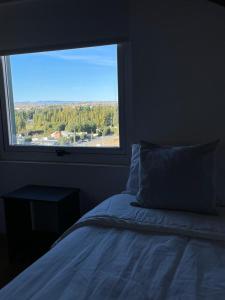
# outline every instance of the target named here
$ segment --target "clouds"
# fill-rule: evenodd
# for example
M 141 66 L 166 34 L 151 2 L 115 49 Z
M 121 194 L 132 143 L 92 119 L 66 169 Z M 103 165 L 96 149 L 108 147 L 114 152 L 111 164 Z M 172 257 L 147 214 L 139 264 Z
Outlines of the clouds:
M 51 100 L 80 101 L 84 99 L 90 101 L 95 101 L 100 99 L 113 101 L 118 98 L 117 46 L 116 43 L 113 45 L 97 46 L 63 50 L 56 50 L 24 54 L 14 55 L 10 56 L 11 67 L 13 79 L 13 89 L 14 99 L 23 101 L 32 100 L 30 101 Z
M 94 65 L 109 67 L 115 67 L 116 65 L 116 59 L 106 55 L 102 55 L 84 54 L 76 54 L 76 50 L 72 51 L 73 50 L 69 50 L 67 51 L 57 51 L 38 53 L 41 55 L 50 57 L 54 59 L 66 60 L 71 61 L 77 61 Z

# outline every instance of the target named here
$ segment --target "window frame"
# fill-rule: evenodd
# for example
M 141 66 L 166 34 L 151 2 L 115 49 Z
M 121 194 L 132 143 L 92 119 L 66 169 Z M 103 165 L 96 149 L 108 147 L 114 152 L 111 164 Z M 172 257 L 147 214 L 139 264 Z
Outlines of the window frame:
M 117 61 L 118 83 L 118 97 L 119 119 L 119 134 L 120 146 L 115 148 L 111 147 L 75 147 L 57 146 L 13 145 L 9 143 L 12 135 L 10 131 L 10 126 L 15 126 L 11 120 L 13 119 L 14 109 L 10 108 L 13 104 L 12 92 L 11 71 L 9 65 L 7 62 L 7 56 L 0 56 L 0 87 L 1 125 L 2 137 L 0 141 L 1 145 L 1 159 L 6 160 L 41 161 L 62 162 L 89 162 L 97 163 L 122 162 L 128 153 L 127 144 L 127 133 L 126 114 L 128 101 L 126 101 L 128 84 L 128 56 L 129 42 L 116 42 L 91 44 L 74 47 L 66 47 L 46 49 L 41 49 L 24 52 L 22 53 L 30 53 L 44 51 L 48 51 L 72 49 L 117 44 Z M 70 155 L 58 155 L 56 151 L 67 151 Z M 18 53 L 10 53 L 14 55 Z

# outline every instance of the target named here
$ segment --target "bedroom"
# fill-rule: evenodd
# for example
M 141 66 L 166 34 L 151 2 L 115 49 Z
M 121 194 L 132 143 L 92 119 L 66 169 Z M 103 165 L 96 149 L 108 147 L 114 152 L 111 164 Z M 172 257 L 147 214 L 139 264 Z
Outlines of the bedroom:
M 73 163 L 59 163 L 45 157 L 36 162 L 25 158 L 14 159 L 13 155 L 6 157 L 3 150 L 2 133 L 0 136 L 2 145 L 0 166 L 1 172 L 0 194 L 2 195 L 28 184 L 74 187 L 80 188 L 81 214 L 87 212 L 109 196 L 120 193 L 125 187 L 129 169 L 130 145 L 140 140 L 146 140 L 161 144 L 188 144 L 206 143 L 217 138 L 222 139 L 218 148 L 217 182 L 219 198 L 224 200 L 225 192 L 224 186 L 225 170 L 223 128 L 225 124 L 223 113 L 225 108 L 224 98 L 225 64 L 225 8 L 207 0 L 137 1 L 79 1 L 53 1 L 30 0 L 18 1 L 0 1 L 0 51 L 3 55 L 19 50 L 70 44 L 75 41 L 78 47 L 82 42 L 113 42 L 120 40 L 128 41 L 130 45 L 127 55 L 129 80 L 126 81 L 126 100 L 125 104 L 126 120 L 126 130 L 125 137 L 127 150 L 124 156 L 104 156 L 99 162 L 99 156 L 86 154 L 80 158 L 75 157 Z M 0 211 L 0 231 L 5 233 L 5 223 L 2 203 Z

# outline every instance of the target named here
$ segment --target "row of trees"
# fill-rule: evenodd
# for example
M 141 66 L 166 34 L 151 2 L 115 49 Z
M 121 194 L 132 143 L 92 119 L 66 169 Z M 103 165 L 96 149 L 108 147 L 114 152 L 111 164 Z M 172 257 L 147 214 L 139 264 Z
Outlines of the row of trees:
M 103 105 L 84 106 L 64 105 L 54 105 L 42 107 L 33 107 L 20 110 L 15 110 L 15 118 L 17 134 L 28 135 L 48 135 L 55 131 L 59 131 L 97 133 L 100 135 L 105 135 L 118 132 L 118 106 L 111 104 L 109 105 L 105 104 Z

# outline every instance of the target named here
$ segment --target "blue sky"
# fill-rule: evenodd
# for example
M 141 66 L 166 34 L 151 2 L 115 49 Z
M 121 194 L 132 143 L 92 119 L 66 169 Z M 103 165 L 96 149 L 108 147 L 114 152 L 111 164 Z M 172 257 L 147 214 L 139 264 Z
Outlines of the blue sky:
M 29 101 L 106 101 L 113 101 L 118 99 L 117 64 L 117 45 L 110 45 L 108 46 L 101 46 L 69 50 L 53 51 L 28 54 L 10 55 L 13 90 L 14 102 Z

